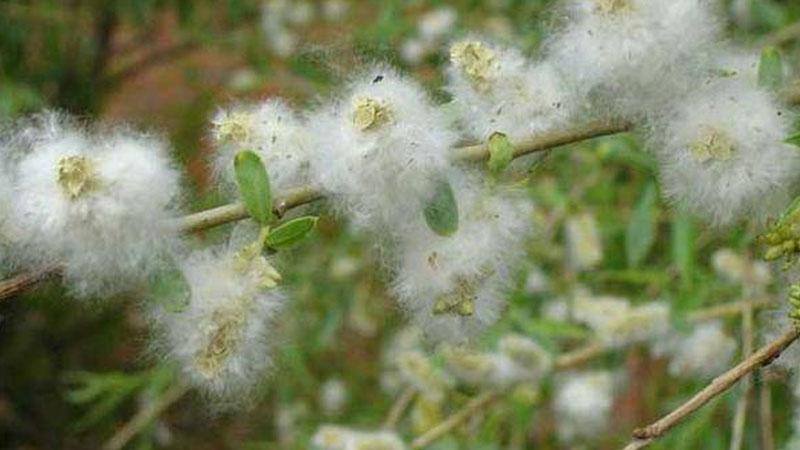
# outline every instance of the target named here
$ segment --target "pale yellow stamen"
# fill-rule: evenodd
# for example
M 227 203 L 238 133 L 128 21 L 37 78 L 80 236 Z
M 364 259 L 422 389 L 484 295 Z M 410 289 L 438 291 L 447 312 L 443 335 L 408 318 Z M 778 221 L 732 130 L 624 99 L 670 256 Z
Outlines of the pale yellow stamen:
M 486 88 L 488 83 L 492 77 L 495 66 L 495 55 L 493 51 L 481 42 L 475 41 L 463 41 L 453 45 L 450 50 L 450 59 L 453 64 L 461 69 L 471 80 L 475 85 L 481 88 Z
M 202 374 L 208 377 L 214 377 L 219 373 L 227 359 L 239 343 L 241 336 L 241 331 L 245 323 L 245 310 L 248 308 L 237 308 L 235 309 L 215 312 L 211 320 L 215 324 L 216 328 L 207 346 L 198 352 L 195 358 L 195 362 Z
M 82 156 L 68 156 L 60 159 L 57 164 L 57 173 L 59 185 L 69 198 L 75 199 L 95 189 L 99 185 L 99 180 L 94 166 L 90 160 Z
M 356 98 L 353 103 L 353 114 L 352 118 L 353 124 L 358 131 L 365 131 L 377 129 L 392 122 L 392 114 L 390 109 L 383 101 L 372 98 Z
M 630 0 L 594 0 L 595 6 L 595 11 L 600 14 L 607 15 L 613 15 L 623 13 L 632 10 L 632 5 Z
M 735 150 L 734 142 L 723 132 L 710 128 L 704 130 L 700 140 L 689 145 L 689 149 L 692 155 L 698 162 L 703 163 L 713 160 L 716 161 L 727 161 L 731 159 Z
M 249 141 L 252 135 L 253 125 L 253 119 L 251 114 L 243 112 L 227 113 L 220 119 L 214 122 L 214 127 L 213 131 L 215 139 L 219 142 L 223 142 L 244 143 Z

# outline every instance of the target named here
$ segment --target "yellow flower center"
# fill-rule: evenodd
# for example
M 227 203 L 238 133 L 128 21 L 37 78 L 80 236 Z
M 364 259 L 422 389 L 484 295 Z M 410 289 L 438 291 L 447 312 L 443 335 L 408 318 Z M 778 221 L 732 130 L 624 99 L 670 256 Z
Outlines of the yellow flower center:
M 734 142 L 724 132 L 709 128 L 704 130 L 701 139 L 689 145 L 689 149 L 692 155 L 698 162 L 703 163 L 710 161 L 727 161 L 731 159 L 735 150 Z
M 594 0 L 595 6 L 595 11 L 600 14 L 607 15 L 614 15 L 626 12 L 632 10 L 632 5 L 630 0 Z
M 390 109 L 383 101 L 372 98 L 358 98 L 354 100 L 352 121 L 355 128 L 361 131 L 373 130 L 379 128 L 392 122 L 392 114 Z
M 450 50 L 450 59 L 453 64 L 461 69 L 474 84 L 481 88 L 486 88 L 488 83 L 492 76 L 495 65 L 495 55 L 493 51 L 481 42 L 475 41 L 463 41 L 453 45 Z
M 219 142 L 226 142 L 241 143 L 248 142 L 252 136 L 253 120 L 251 114 L 243 112 L 236 112 L 226 114 L 220 119 L 214 122 L 213 127 L 214 138 Z
M 245 323 L 245 308 L 236 308 L 229 310 L 223 310 L 215 311 L 212 317 L 212 321 L 216 327 L 207 345 L 196 354 L 195 361 L 199 369 L 205 376 L 210 377 L 216 376 L 221 370 L 225 361 L 234 350 L 238 344 L 241 337 L 241 330 Z M 249 303 L 244 300 L 239 301 Z
M 90 160 L 82 156 L 68 156 L 60 159 L 57 164 L 57 175 L 58 183 L 66 195 L 71 199 L 75 199 L 95 189 L 99 184 L 99 180 L 94 166 Z

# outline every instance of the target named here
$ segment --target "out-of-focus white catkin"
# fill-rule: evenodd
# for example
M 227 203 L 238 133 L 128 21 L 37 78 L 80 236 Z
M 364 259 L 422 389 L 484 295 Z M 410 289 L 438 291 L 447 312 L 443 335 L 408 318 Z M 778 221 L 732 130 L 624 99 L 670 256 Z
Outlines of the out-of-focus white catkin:
M 722 324 L 718 322 L 709 322 L 698 325 L 692 333 L 676 342 L 673 349 L 669 366 L 669 371 L 673 376 L 692 377 L 707 379 L 717 375 L 729 367 L 737 347 L 736 341 L 725 333 Z
M 557 385 L 553 406 L 556 413 L 557 434 L 560 440 L 567 442 L 595 438 L 607 428 L 610 422 L 611 409 L 613 405 L 614 377 L 612 373 L 597 371 L 569 374 L 564 376 Z

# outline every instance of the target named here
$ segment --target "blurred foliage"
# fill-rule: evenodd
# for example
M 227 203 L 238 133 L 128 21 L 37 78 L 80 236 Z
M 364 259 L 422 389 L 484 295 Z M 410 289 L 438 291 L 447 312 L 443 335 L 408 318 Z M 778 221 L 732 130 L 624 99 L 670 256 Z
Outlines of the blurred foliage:
M 352 1 L 342 24 L 315 19 L 298 31 L 304 42 L 286 58 L 269 51 L 261 25 L 261 1 L 251 0 L 0 0 L 0 117 L 11 118 L 49 106 L 103 119 L 121 119 L 167 131 L 173 141 L 177 158 L 186 168 L 196 210 L 223 203 L 225 195 L 210 188 L 204 162 L 208 151 L 205 138 L 207 118 L 217 106 L 238 99 L 257 99 L 279 94 L 306 105 L 334 88 L 357 62 L 371 59 L 388 60 L 419 76 L 440 99 L 442 52 L 435 52 L 413 66 L 397 57 L 400 45 L 415 32 L 420 14 L 446 4 L 459 11 L 457 33 L 511 31 L 515 44 L 534 53 L 544 38 L 545 28 L 559 21 L 546 0 Z M 711 233 L 689 214 L 660 203 L 654 164 L 635 136 L 621 135 L 558 149 L 536 167 L 529 191 L 542 213 L 541 232 L 528 248 L 529 262 L 520 270 L 518 288 L 510 296 L 508 313 L 485 337 L 487 347 L 510 330 L 533 336 L 553 350 L 575 347 L 590 338 L 585 329 L 540 318 L 542 304 L 554 296 L 568 295 L 578 283 L 599 294 L 619 295 L 637 302 L 668 299 L 678 314 L 742 297 L 741 288 L 717 277 L 709 266 L 712 251 L 727 246 L 745 254 L 753 250 L 754 231 L 745 228 Z M 289 251 L 281 269 L 293 295 L 276 336 L 277 365 L 263 400 L 252 410 L 212 418 L 202 398 L 188 394 L 138 438 L 137 448 L 304 448 L 319 423 L 334 422 L 367 428 L 379 425 L 394 400 L 381 391 L 381 349 L 404 321 L 386 292 L 369 241 L 349 233 L 344 225 L 323 216 L 313 237 Z M 0 304 L 0 448 L 97 448 L 150 399 L 159 396 L 176 375 L 147 354 L 145 298 L 120 298 L 106 305 L 81 304 L 65 296 L 58 286 L 50 285 Z M 664 362 L 651 359 L 643 348 L 599 358 L 586 367 L 618 367 L 627 374 L 627 387 L 615 409 L 614 429 L 591 448 L 619 448 L 632 428 L 656 417 L 701 386 L 668 377 Z M 482 427 L 469 436 L 461 430 L 430 447 L 438 450 L 511 448 L 521 433 L 528 448 L 557 449 L 552 411 L 543 403 L 512 399 L 493 407 Z M 652 448 L 713 450 L 728 448 L 735 389 L 705 408 Z M 586 212 L 596 216 L 604 249 L 602 263 L 594 270 L 577 274 L 565 262 L 563 222 L 571 215 Z M 730 27 L 736 39 L 758 45 L 765 36 L 800 20 L 800 3 L 794 0 L 752 0 L 752 15 Z M 331 417 L 321 413 L 319 394 L 324 381 L 335 378 L 344 382 L 351 397 L 342 412 Z M 783 443 L 790 431 L 790 394 L 784 383 L 772 383 L 777 441 Z M 525 289 L 526 274 L 538 267 L 548 276 L 550 294 L 532 293 Z M 800 47 L 797 39 L 782 46 L 785 64 L 796 68 Z M 231 226 L 196 235 L 198 244 L 220 241 Z M 744 448 L 756 448 L 757 428 L 749 425 Z M 321 205 L 312 205 L 297 214 L 320 214 Z M 729 331 L 738 333 L 738 321 L 730 320 Z M 544 385 L 543 399 L 553 389 Z

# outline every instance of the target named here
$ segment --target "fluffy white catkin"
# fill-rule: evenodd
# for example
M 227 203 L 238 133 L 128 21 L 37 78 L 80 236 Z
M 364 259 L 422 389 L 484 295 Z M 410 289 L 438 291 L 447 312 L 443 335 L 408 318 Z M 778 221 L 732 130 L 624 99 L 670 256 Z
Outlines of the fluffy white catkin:
M 421 220 L 410 222 L 401 239 L 398 251 L 399 260 L 392 289 L 401 305 L 432 340 L 462 341 L 473 337 L 497 319 L 504 305 L 504 299 L 512 274 L 524 248 L 525 239 L 529 236 L 532 211 L 531 202 L 523 195 L 508 191 L 501 187 L 489 188 L 470 175 L 453 176 L 452 183 L 459 207 L 459 228 L 453 236 L 441 237 L 431 232 Z
M 229 110 L 220 111 L 213 120 L 213 136 L 218 148 L 213 160 L 213 170 L 217 177 L 230 185 L 235 184 L 233 164 L 235 155 L 241 150 L 251 150 L 257 152 L 264 162 L 270 177 L 271 184 L 277 191 L 301 185 L 308 181 L 308 170 L 311 147 L 306 125 L 286 103 L 277 99 L 272 99 L 256 105 L 236 107 Z
M 720 25 L 717 2 L 713 0 L 570 0 L 565 2 L 560 15 L 566 19 L 563 27 L 552 34 L 545 46 L 548 58 L 564 77 L 571 80 L 580 93 L 580 98 L 596 100 L 604 111 L 610 109 L 626 117 L 636 117 L 644 112 L 654 110 L 677 93 L 684 92 L 696 73 L 697 63 L 720 38 Z
M 142 279 L 160 266 L 161 257 L 176 245 L 177 231 L 168 221 L 177 216 L 177 203 L 179 196 L 179 174 L 170 161 L 166 142 L 156 137 L 119 128 L 88 130 L 55 113 L 46 113 L 20 125 L 12 141 L 14 161 L 12 179 L 14 200 L 8 225 L 19 247 L 22 260 L 36 267 L 52 264 L 61 264 L 65 280 L 72 293 L 78 296 L 106 295 L 131 287 L 130 282 Z
M 243 261 L 237 254 L 225 249 L 209 249 L 194 252 L 181 263 L 181 269 L 192 292 L 188 304 L 182 311 L 172 312 L 156 307 L 152 314 L 160 337 L 156 341 L 156 351 L 178 364 L 186 378 L 209 397 L 213 407 L 221 409 L 248 403 L 255 400 L 254 392 L 267 375 L 272 362 L 270 346 L 274 339 L 272 322 L 285 300 L 282 291 L 274 286 L 274 282 L 279 276 L 263 257 Z
M 565 442 L 572 442 L 584 439 L 594 439 L 607 428 L 610 422 L 613 403 L 614 385 L 614 376 L 611 372 L 599 371 L 576 373 L 565 375 L 557 385 L 553 406 L 556 413 L 557 422 L 557 432 L 559 439 Z
M 308 119 L 309 133 L 313 137 L 312 178 L 332 197 L 334 207 L 358 228 L 391 233 L 399 223 L 421 215 L 424 203 L 434 191 L 434 183 L 449 168 L 448 151 L 457 141 L 457 136 L 419 85 L 386 66 L 379 65 L 370 68 L 354 79 L 344 90 L 344 94 L 312 113 Z
M 450 65 L 447 70 L 447 90 L 452 94 L 454 102 L 462 116 L 461 124 L 467 135 L 473 139 L 485 140 L 495 132 L 502 132 L 514 140 L 521 140 L 567 124 L 575 110 L 575 101 L 560 75 L 548 61 L 528 61 L 518 50 L 475 39 L 465 39 L 453 43 L 450 48 Z
M 745 82 L 723 82 L 713 83 L 673 104 L 656 123 L 650 140 L 659 161 L 663 191 L 667 197 L 688 207 L 717 225 L 728 225 L 745 218 L 758 222 L 775 216 L 789 201 L 789 191 L 796 180 L 800 162 L 800 156 L 794 147 L 784 142 L 791 133 L 791 120 L 788 113 L 773 99 L 772 95 Z
M 675 344 L 669 366 L 669 372 L 674 376 L 708 379 L 719 374 L 729 367 L 737 347 L 736 340 L 725 333 L 721 323 L 716 321 L 698 325 L 691 334 L 681 339 Z

